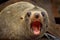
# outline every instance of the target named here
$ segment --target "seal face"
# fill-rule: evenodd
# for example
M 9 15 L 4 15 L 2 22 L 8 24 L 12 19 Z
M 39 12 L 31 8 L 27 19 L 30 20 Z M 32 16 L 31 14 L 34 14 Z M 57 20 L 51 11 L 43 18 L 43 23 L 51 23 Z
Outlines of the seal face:
M 43 26 L 43 24 L 44 18 L 43 18 L 45 14 L 45 12 L 43 15 L 42 11 L 29 11 L 29 13 L 28 11 L 26 15 L 28 19 L 30 24 L 30 28 L 32 31 L 34 35 L 40 35 L 41 34 L 41 30 Z
M 39 11 L 35 12 L 33 10 L 31 18 L 31 26 L 32 30 L 35 35 L 39 35 L 41 31 L 42 24 L 40 20 L 41 16 L 40 18 L 40 13 L 37 12 Z M 34 12 L 34 13 L 33 14 L 33 12 Z

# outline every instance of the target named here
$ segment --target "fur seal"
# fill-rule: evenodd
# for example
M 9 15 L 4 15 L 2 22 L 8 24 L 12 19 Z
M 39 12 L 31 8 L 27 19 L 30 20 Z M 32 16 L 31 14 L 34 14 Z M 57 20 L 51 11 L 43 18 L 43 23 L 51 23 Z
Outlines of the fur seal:
M 49 23 L 48 14 L 46 10 L 40 7 L 34 5 L 28 2 L 18 2 L 13 4 L 12 4 L 3 9 L 0 14 L 0 39 L 11 39 L 24 40 L 37 40 L 41 38 L 44 34 L 45 33 Z

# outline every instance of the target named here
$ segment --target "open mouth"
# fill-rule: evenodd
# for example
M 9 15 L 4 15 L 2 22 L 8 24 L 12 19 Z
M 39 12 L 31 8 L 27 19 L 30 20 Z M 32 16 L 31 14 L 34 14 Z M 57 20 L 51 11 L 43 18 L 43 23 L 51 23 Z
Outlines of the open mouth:
M 40 35 L 41 31 L 42 23 L 39 21 L 34 21 L 32 22 L 31 23 L 31 28 L 35 36 L 36 35 Z

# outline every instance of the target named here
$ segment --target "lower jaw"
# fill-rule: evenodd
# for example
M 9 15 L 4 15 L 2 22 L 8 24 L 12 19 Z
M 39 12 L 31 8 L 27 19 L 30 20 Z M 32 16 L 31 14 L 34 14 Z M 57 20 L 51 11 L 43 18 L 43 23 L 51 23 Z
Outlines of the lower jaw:
M 35 30 L 34 31 L 31 27 L 31 30 L 33 34 L 33 35 L 37 36 L 41 34 L 41 29 Z
M 37 31 L 33 31 L 34 35 L 37 35 L 35 36 L 40 35 L 40 31 L 35 32 Z

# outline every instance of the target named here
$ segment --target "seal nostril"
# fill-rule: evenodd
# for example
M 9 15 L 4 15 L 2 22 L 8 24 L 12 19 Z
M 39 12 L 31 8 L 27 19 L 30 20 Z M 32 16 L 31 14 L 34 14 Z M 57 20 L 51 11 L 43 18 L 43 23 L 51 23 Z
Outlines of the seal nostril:
M 39 18 L 39 14 L 36 13 L 35 16 L 35 18 Z
M 40 15 L 36 15 L 36 18 L 40 17 L 38 16 Z

